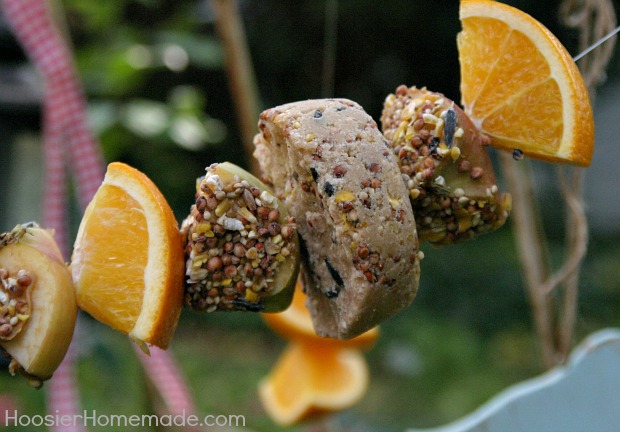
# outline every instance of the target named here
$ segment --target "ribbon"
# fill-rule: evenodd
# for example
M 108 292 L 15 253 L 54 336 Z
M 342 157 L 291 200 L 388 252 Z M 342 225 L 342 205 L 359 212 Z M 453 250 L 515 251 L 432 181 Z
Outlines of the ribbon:
M 45 88 L 43 107 L 43 142 L 45 181 L 42 215 L 44 225 L 55 230 L 56 239 L 65 257 L 69 257 L 67 197 L 68 181 L 68 170 L 72 174 L 82 212 L 94 196 L 104 177 L 104 165 L 97 141 L 88 125 L 86 114 L 86 103 L 69 47 L 57 28 L 45 0 L 1 0 L 5 16 L 20 44 L 41 73 Z M 167 409 L 174 414 L 196 412 L 191 397 L 182 375 L 170 353 L 152 347 L 151 358 L 139 353 L 140 360 L 147 374 L 161 395 Z M 78 386 L 74 373 L 74 363 L 79 335 L 78 330 L 63 362 L 47 385 L 47 395 L 48 411 L 57 416 L 77 416 L 81 414 L 79 400 Z M 80 425 L 67 426 L 60 424 L 50 427 L 51 432 L 82 432 L 86 429 Z
M 150 355 L 146 355 L 138 346 L 134 344 L 134 348 L 141 363 L 149 378 L 160 396 L 169 413 L 174 416 L 180 415 L 186 417 L 190 415 L 196 415 L 197 411 L 195 407 L 186 382 L 180 370 L 172 357 L 169 353 L 154 346 L 149 347 Z
M 54 23 L 45 1 L 37 0 L 3 0 L 4 12 L 17 38 L 42 75 L 45 87 L 45 96 L 43 104 L 43 143 L 45 166 L 45 191 L 43 201 L 43 224 L 55 230 L 57 242 L 65 256 L 69 255 L 67 220 L 67 179 L 66 170 L 69 162 L 72 166 L 79 201 L 83 210 L 89 203 L 101 183 L 104 173 L 103 159 L 98 149 L 97 143 L 87 124 L 85 102 L 69 48 Z

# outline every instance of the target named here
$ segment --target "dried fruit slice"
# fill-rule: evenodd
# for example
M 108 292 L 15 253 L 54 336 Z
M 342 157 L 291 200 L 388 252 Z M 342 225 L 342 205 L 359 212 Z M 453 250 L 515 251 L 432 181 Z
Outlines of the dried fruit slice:
M 402 177 L 407 186 L 415 218 L 419 239 L 437 245 L 445 245 L 469 239 L 494 230 L 503 225 L 510 211 L 510 195 L 500 195 L 490 158 L 485 148 L 488 138 L 481 134 L 466 114 L 452 101 L 441 94 L 414 87 L 408 88 L 403 85 L 386 98 L 381 119 L 383 132 L 397 158 Z
M 321 344 L 291 343 L 280 357 L 273 370 L 259 385 L 259 397 L 266 411 L 274 421 L 282 425 L 289 425 L 316 416 L 349 408 L 362 398 L 368 386 L 369 375 L 366 362 L 361 352 L 354 349 L 345 349 L 334 346 Z
M 594 127 L 592 110 L 587 89 L 577 68 L 570 55 L 552 33 L 533 18 L 519 10 L 499 2 L 484 0 L 462 0 L 460 4 L 460 16 L 463 28 L 458 37 L 458 45 L 461 69 L 461 90 L 464 109 L 472 119 L 477 127 L 491 138 L 490 145 L 506 150 L 520 149 L 528 156 L 554 162 L 563 162 L 586 166 L 590 164 L 594 146 Z
M 291 301 L 300 266 L 299 247 L 295 221 L 284 206 L 260 180 L 236 165 L 226 162 L 208 166 L 206 175 L 197 181 L 196 201 L 182 227 L 183 233 L 187 237 L 185 302 L 192 310 L 209 312 L 218 311 L 252 311 L 275 312 L 286 309 Z
M 104 180 L 87 209 L 81 222 L 75 243 L 71 266 L 73 278 L 76 286 L 78 305 L 98 320 L 128 335 L 135 340 L 166 348 L 174 334 L 182 307 L 183 293 L 183 241 L 174 215 L 162 194 L 146 175 L 125 164 L 116 162 L 109 165 Z
M 12 357 L 10 368 L 11 373 L 19 372 L 29 378 L 32 385 L 40 386 L 43 380 L 48 380 L 64 358 L 72 338 L 77 315 L 77 310 L 74 287 L 69 270 L 50 232 L 33 224 L 16 227 L 12 232 L 0 234 L 0 347 Z
M 371 347 L 377 339 L 379 334 L 379 327 L 375 327 L 356 337 L 348 340 L 325 338 L 318 336 L 315 331 L 312 322 L 309 311 L 305 305 L 306 298 L 301 281 L 298 281 L 293 299 L 290 307 L 281 313 L 273 314 L 264 314 L 263 318 L 268 325 L 283 338 L 298 342 L 318 343 L 345 348 L 357 348 L 366 349 Z

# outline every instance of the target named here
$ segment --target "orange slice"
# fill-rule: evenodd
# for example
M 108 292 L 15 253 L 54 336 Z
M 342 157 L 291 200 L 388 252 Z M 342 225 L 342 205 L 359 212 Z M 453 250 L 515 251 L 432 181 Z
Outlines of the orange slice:
M 351 407 L 363 397 L 368 386 L 368 369 L 362 353 L 358 350 L 348 349 L 322 344 L 291 343 L 281 356 L 272 372 L 259 385 L 259 397 L 265 409 L 272 419 L 279 424 L 287 426 L 306 419 Z
M 76 286 L 78 306 L 100 321 L 128 335 L 135 340 L 166 348 L 170 341 L 176 328 L 182 306 L 184 263 L 182 238 L 174 215 L 162 194 L 148 177 L 130 166 L 120 163 L 111 163 L 108 167 L 105 179 L 87 208 L 79 228 L 71 264 L 73 278 Z
M 587 90 L 579 71 L 568 52 L 550 31 L 532 17 L 517 9 L 498 2 L 486 0 L 461 0 L 460 14 L 463 30 L 458 36 L 458 45 L 461 69 L 461 92 L 464 109 L 478 127 L 491 138 L 491 146 L 510 151 L 518 148 L 527 156 L 553 162 L 563 162 L 586 166 L 590 164 L 594 146 L 594 127 L 592 110 Z
M 275 313 L 263 314 L 262 316 L 266 323 L 276 332 L 285 339 L 296 341 L 317 342 L 334 346 L 354 348 L 370 348 L 378 338 L 379 332 L 378 326 L 350 340 L 344 340 L 319 337 L 314 330 L 309 312 L 305 305 L 306 296 L 303 291 L 302 284 L 299 280 L 295 289 L 295 293 L 290 307 L 281 313 Z

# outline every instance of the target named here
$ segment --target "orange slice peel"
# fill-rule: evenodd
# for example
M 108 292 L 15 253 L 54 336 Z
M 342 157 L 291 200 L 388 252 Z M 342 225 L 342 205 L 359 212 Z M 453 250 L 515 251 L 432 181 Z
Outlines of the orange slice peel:
M 298 280 L 291 305 L 285 312 L 264 314 L 263 318 L 270 328 L 289 342 L 286 348 L 269 374 L 259 383 L 258 392 L 264 409 L 274 422 L 284 426 L 290 425 L 347 409 L 356 404 L 366 393 L 369 382 L 368 366 L 361 350 L 371 348 L 379 334 L 378 326 L 350 340 L 343 340 L 319 337 L 314 330 L 309 312 L 305 305 L 306 297 L 302 288 L 302 283 Z
M 84 214 L 76 239 L 71 267 L 77 294 L 78 306 L 100 321 L 128 335 L 136 341 L 167 348 L 176 329 L 182 305 L 183 295 L 184 256 L 182 237 L 173 213 L 165 199 L 153 182 L 143 173 L 123 163 L 115 162 L 109 165 L 103 182 Z
M 272 371 L 259 385 L 259 395 L 265 409 L 272 419 L 277 423 L 285 426 L 351 407 L 363 397 L 368 386 L 369 376 L 367 365 L 363 355 L 359 350 L 327 345 L 318 345 L 293 342 L 289 344 Z
M 491 146 L 509 151 L 521 150 L 527 157 L 588 167 L 591 161 L 594 147 L 594 128 L 593 115 L 588 92 L 578 68 L 565 48 L 549 30 L 529 15 L 515 8 L 502 3 L 488 0 L 460 0 L 460 17 L 463 28 L 457 39 L 461 69 L 461 91 L 463 108 L 479 129 L 491 138 Z

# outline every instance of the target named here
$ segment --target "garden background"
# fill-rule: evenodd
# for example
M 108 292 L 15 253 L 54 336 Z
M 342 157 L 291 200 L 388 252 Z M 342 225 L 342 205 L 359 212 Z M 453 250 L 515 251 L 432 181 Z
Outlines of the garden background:
M 211 162 L 230 161 L 248 167 L 213 8 L 209 0 L 65 0 L 52 2 L 74 48 L 78 70 L 88 98 L 90 119 L 107 161 L 125 161 L 146 173 L 161 189 L 181 222 L 193 201 L 195 180 Z M 501 230 L 471 242 L 438 249 L 423 244 L 425 254 L 418 296 L 410 308 L 384 324 L 378 344 L 367 353 L 372 380 L 366 397 L 352 409 L 318 424 L 301 425 L 298 430 L 357 430 L 390 431 L 441 424 L 464 415 L 507 386 L 545 371 L 509 221 Z M 325 8 L 330 1 L 238 1 L 262 110 L 279 104 L 328 95 L 356 100 L 378 121 L 385 96 L 401 84 L 423 86 L 459 101 L 459 72 L 456 35 L 460 29 L 456 0 L 338 0 L 336 37 L 326 39 Z M 249 428 L 259 431 L 277 430 L 258 403 L 256 384 L 266 375 L 285 345 L 254 313 L 196 315 L 184 312 L 171 349 L 183 370 L 201 414 L 243 414 Z M 581 273 L 575 341 L 600 328 L 620 325 L 620 204 L 615 189 L 620 183 L 620 148 L 615 141 L 620 134 L 620 57 L 615 54 L 607 69 L 607 79 L 597 90 L 594 106 L 597 138 L 594 159 L 585 176 L 584 196 L 590 227 L 590 245 Z M 39 129 L 42 85 L 5 24 L 0 20 L 0 229 L 6 231 L 21 222 L 40 218 L 42 163 Z M 83 334 L 77 366 L 82 408 L 110 414 L 149 414 L 153 396 L 128 339 L 84 315 L 79 330 Z M 553 166 L 541 162 L 523 161 L 531 166 L 540 218 L 548 239 L 547 250 L 550 263 L 562 262 L 565 225 L 563 207 Z M 505 2 L 526 11 L 550 28 L 573 54 L 577 54 L 577 33 L 558 20 L 560 0 L 514 1 Z M 1 371 L 0 393 L 11 394 L 24 414 L 45 414 L 44 394 Z M 325 47 L 333 43 L 334 79 L 324 80 Z M 74 233 L 81 218 L 76 206 L 71 216 Z

